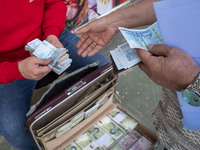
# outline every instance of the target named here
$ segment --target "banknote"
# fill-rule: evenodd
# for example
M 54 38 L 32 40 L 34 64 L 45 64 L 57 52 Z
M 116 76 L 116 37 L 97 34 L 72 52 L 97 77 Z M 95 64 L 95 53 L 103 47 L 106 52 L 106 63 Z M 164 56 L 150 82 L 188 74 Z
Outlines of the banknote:
M 125 68 L 127 67 L 123 65 L 120 61 L 120 60 L 115 52 L 117 49 L 118 48 L 115 49 L 110 51 L 110 53 L 115 63 L 118 70 L 120 70 Z
M 67 122 L 69 123 L 64 124 L 62 127 L 58 128 L 56 133 L 56 137 L 58 137 L 62 135 L 72 128 L 73 126 L 72 122 Z
M 97 104 L 101 106 L 106 103 L 108 99 L 111 95 L 113 92 L 113 90 L 111 90 L 109 91 L 99 99 L 96 103 Z
M 81 148 L 74 142 L 70 143 L 66 148 L 65 146 L 64 150 L 81 150 Z
M 90 108 L 89 109 L 85 111 L 85 119 L 89 117 L 90 116 L 95 113 L 100 106 L 99 104 L 96 104 Z
M 62 55 L 58 61 L 58 65 L 62 65 L 64 61 L 65 62 L 69 57 L 69 54 L 64 53 L 66 54 Z
M 65 48 L 57 48 L 48 42 L 44 40 L 38 47 L 34 50 L 33 55 L 39 58 L 43 59 L 47 59 L 51 58 L 52 60 L 50 64 L 49 65 L 50 68 L 54 68 L 53 67 L 57 62 L 66 50 Z
M 159 44 L 163 43 L 160 30 L 157 22 L 156 22 L 149 27 L 145 29 L 129 29 L 121 27 L 119 27 L 119 29 L 122 34 L 132 49 L 133 48 L 139 48 L 147 50 L 148 45 L 151 44 Z
M 126 132 L 124 135 L 113 144 L 112 144 L 110 148 L 109 146 L 109 150 L 125 150 L 129 148 L 131 146 L 137 141 L 139 140 L 133 135 L 129 132 Z
M 43 59 L 47 59 L 51 58 L 52 60 L 49 66 L 53 71 L 60 75 L 62 73 L 71 65 L 72 61 L 73 60 L 69 58 L 69 54 L 67 54 L 67 51 L 69 51 L 65 48 L 57 48 L 50 43 L 45 40 L 43 41 L 38 40 L 40 39 L 35 39 L 31 41 L 25 46 L 25 49 L 31 52 L 31 54 L 39 58 Z
M 101 148 L 107 148 L 113 143 L 114 143 L 115 140 L 107 133 L 103 130 L 99 126 L 95 124 L 96 125 L 94 125 L 87 130 L 88 135 L 92 137 Z
M 141 61 L 138 55 L 137 54 L 136 50 L 134 48 L 130 48 L 129 44 L 127 42 L 123 44 L 118 46 L 119 49 L 123 57 L 124 57 L 125 63 L 128 69 L 129 68 L 133 66 L 139 62 Z
M 101 150 L 103 149 L 99 148 L 99 145 L 86 133 L 84 133 L 76 139 L 75 142 L 82 150 Z
M 135 65 L 141 61 L 137 54 L 135 49 L 134 48 L 130 48 L 129 44 L 127 43 L 128 42 L 124 43 L 120 45 L 115 49 L 110 51 L 110 55 L 111 54 L 114 61 L 118 70 L 125 69 L 127 69 Z
M 151 150 L 153 146 L 153 143 L 149 140 L 146 138 L 142 136 L 136 143 L 131 146 L 128 150 Z
M 27 44 L 25 47 L 26 50 L 31 51 L 33 51 L 43 42 L 37 38 L 33 40 L 28 43 Z
M 122 127 L 127 130 L 133 130 L 138 124 L 138 122 L 129 116 L 125 113 L 120 110 L 121 109 L 115 108 L 107 115 L 109 117 L 118 124 Z
M 70 122 L 72 123 L 72 127 L 76 126 L 76 125 L 82 121 L 84 119 L 85 113 L 83 110 L 82 112 L 78 113 L 75 117 L 74 116 Z
M 97 125 L 105 131 L 113 138 L 116 140 L 120 138 L 125 132 L 125 130 L 118 125 L 107 116 L 106 116 L 98 122 Z
M 60 64 L 56 63 L 53 67 L 52 70 L 58 74 L 59 75 L 64 72 L 67 68 L 69 68 L 72 62 L 72 59 L 69 58 Z

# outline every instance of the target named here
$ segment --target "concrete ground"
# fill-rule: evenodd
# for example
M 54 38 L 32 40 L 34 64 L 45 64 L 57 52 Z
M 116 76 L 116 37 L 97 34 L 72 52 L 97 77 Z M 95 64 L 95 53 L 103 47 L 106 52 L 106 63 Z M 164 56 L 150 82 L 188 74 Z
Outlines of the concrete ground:
M 152 81 L 136 66 L 123 72 L 119 74 L 118 75 L 118 84 L 116 90 L 116 98 L 120 99 L 122 101 L 122 105 L 124 109 L 125 109 L 133 116 L 147 127 L 154 132 L 155 132 L 155 130 L 152 121 L 152 115 L 151 115 L 161 97 L 161 87 L 152 82 Z M 108 59 L 110 59 L 110 55 L 109 51 L 114 49 L 116 46 L 125 42 L 125 40 L 120 33 L 118 33 L 109 44 L 104 47 L 100 52 L 103 55 Z M 16 150 L 16 149 L 9 145 L 6 141 L 1 135 L 0 138 L 0 150 Z M 35 92 L 33 99 L 34 100 L 40 99 L 41 95 L 46 89 L 47 88 L 43 88 Z M 163 150 L 163 147 L 161 142 L 156 150 Z

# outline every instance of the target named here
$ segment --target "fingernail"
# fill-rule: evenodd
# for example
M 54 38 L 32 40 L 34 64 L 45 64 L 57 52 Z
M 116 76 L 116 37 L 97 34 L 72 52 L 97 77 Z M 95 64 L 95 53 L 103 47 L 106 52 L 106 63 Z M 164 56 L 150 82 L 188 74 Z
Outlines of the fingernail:
M 150 50 L 153 48 L 154 44 L 149 44 L 148 47 L 149 51 Z

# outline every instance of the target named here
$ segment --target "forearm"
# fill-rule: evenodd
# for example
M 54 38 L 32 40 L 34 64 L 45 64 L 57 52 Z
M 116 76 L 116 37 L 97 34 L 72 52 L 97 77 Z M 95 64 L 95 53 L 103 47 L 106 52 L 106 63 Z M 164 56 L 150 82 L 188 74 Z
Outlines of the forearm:
M 138 3 L 122 9 L 112 13 L 112 14 L 105 17 L 104 19 L 105 19 L 110 22 L 108 23 L 110 24 L 116 28 L 120 27 L 124 27 L 131 28 L 145 25 L 149 25 L 155 22 L 156 20 L 155 11 L 154 13 L 153 4 L 153 0 L 144 0 Z

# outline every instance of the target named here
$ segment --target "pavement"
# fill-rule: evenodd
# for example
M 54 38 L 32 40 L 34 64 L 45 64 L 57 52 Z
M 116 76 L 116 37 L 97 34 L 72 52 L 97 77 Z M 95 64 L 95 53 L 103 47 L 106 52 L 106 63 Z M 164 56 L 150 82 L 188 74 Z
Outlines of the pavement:
M 161 87 L 157 85 L 149 79 L 145 73 L 140 70 L 137 66 L 122 72 L 118 74 L 118 84 L 116 90 L 116 99 L 120 99 L 122 107 L 128 112 L 136 119 L 148 128 L 155 133 L 155 131 L 152 120 L 152 113 L 154 110 L 161 97 Z M 110 55 L 109 51 L 112 50 L 119 45 L 125 42 L 125 40 L 121 34 L 120 32 L 99 52 L 103 55 L 108 59 L 110 59 Z M 5 139 L 1 136 L 0 137 L 0 150 L 17 150 L 10 145 L 9 145 Z M 38 99 L 39 100 L 42 94 L 46 91 L 47 87 L 45 87 L 36 91 L 35 92 L 33 98 L 34 101 Z M 156 149 L 155 147 L 156 150 L 163 150 L 163 146 L 161 142 Z

